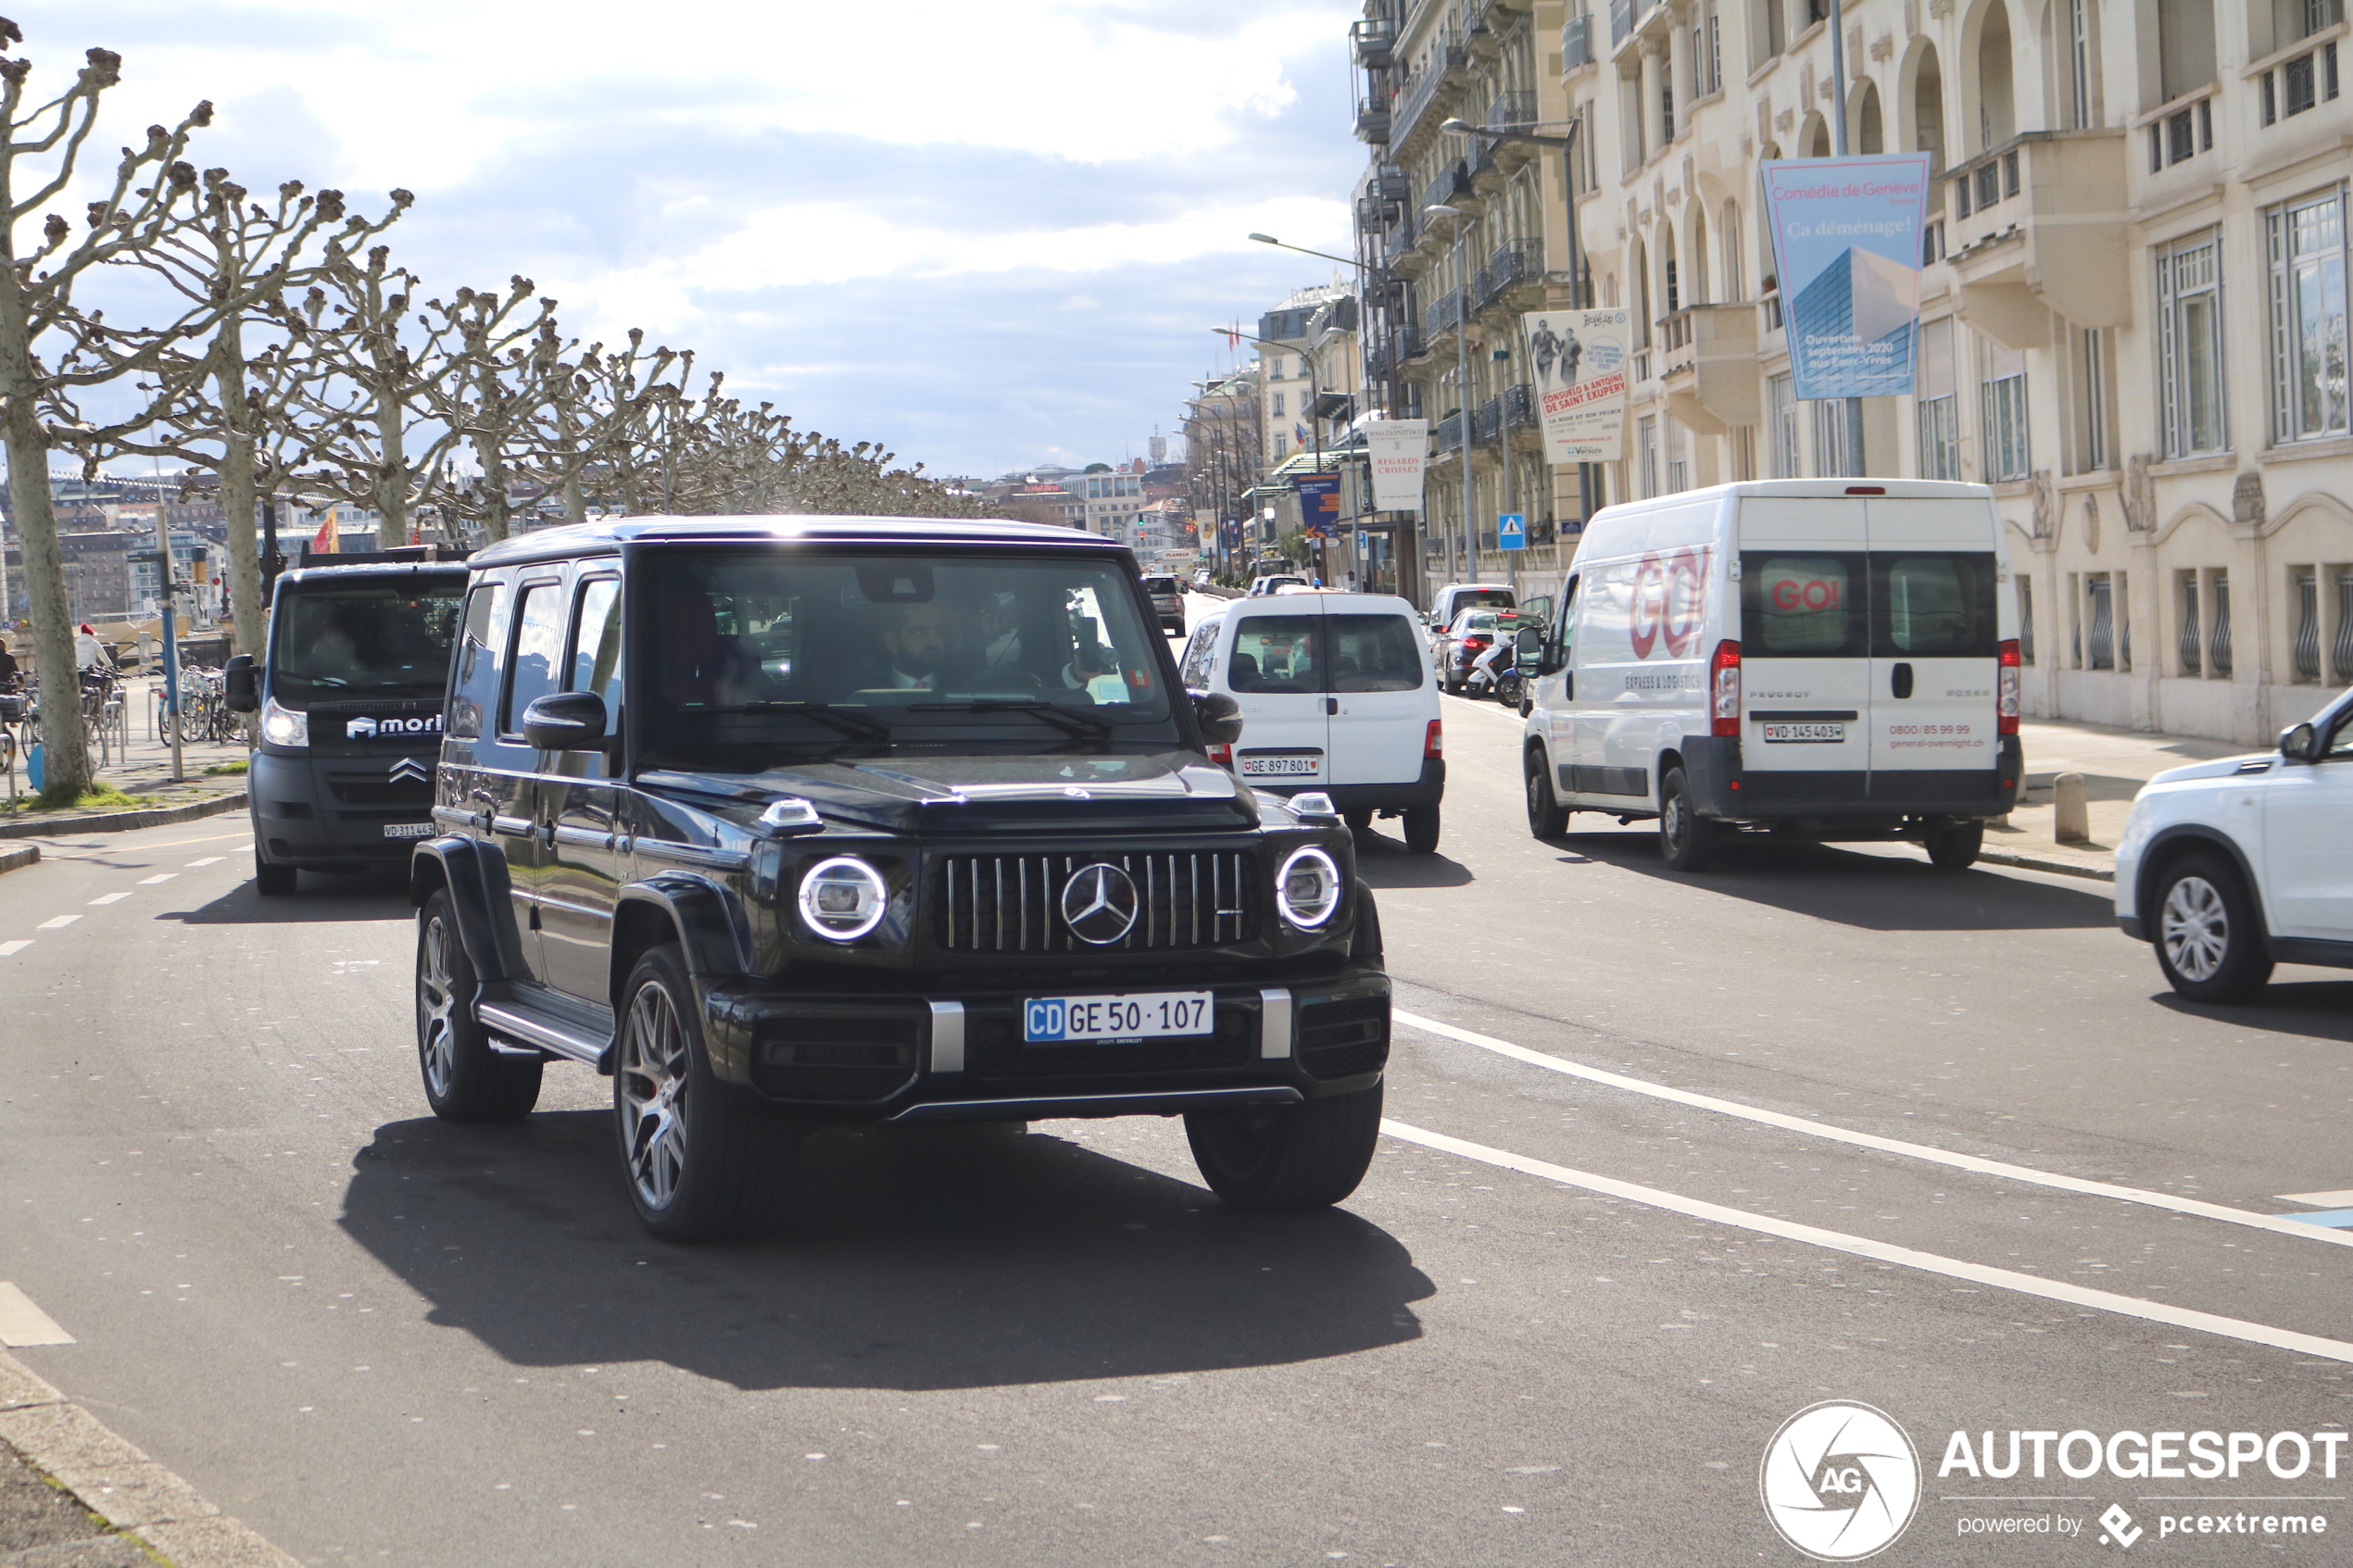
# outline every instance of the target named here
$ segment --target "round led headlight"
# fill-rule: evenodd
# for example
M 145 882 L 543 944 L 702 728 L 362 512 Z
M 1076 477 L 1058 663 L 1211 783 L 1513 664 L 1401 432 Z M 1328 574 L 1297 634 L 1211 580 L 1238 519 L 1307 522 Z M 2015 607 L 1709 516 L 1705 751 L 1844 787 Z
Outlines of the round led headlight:
M 802 878 L 798 896 L 799 910 L 809 928 L 823 937 L 839 942 L 853 941 L 872 932 L 883 918 L 887 904 L 887 887 L 880 872 L 863 860 L 851 857 L 839 857 L 824 860 L 809 870 Z
M 1307 846 L 1296 850 L 1284 860 L 1276 883 L 1277 904 L 1285 920 L 1295 926 L 1311 929 L 1322 926 L 1338 909 L 1342 890 L 1342 876 L 1334 859 L 1321 848 Z

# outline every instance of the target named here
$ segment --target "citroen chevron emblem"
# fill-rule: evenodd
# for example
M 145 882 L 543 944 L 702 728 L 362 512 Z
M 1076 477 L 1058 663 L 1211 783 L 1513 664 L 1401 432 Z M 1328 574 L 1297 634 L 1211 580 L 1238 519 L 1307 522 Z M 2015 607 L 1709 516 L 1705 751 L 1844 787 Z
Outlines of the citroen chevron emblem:
M 1102 861 L 1082 867 L 1070 877 L 1060 897 L 1060 909 L 1066 926 L 1079 939 L 1094 946 L 1105 946 L 1119 941 L 1130 932 L 1139 912 L 1139 898 L 1132 879 L 1119 868 Z
M 422 783 L 429 781 L 430 773 L 426 766 L 418 759 L 412 757 L 400 759 L 389 770 L 389 780 Z

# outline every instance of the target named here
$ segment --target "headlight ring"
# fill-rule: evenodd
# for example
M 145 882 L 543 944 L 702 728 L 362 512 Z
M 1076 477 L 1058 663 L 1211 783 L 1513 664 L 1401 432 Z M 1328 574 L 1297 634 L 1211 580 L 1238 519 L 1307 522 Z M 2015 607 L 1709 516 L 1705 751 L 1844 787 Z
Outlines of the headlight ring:
M 881 922 L 888 907 L 888 887 L 882 874 L 865 860 L 848 855 L 825 859 L 810 868 L 801 878 L 797 901 L 804 924 L 821 937 L 844 944 L 870 935 Z
M 1307 846 L 1294 850 L 1283 862 L 1276 881 L 1276 901 L 1285 921 L 1296 927 L 1314 931 L 1327 923 L 1339 908 L 1344 884 L 1341 872 L 1333 858 L 1321 847 Z

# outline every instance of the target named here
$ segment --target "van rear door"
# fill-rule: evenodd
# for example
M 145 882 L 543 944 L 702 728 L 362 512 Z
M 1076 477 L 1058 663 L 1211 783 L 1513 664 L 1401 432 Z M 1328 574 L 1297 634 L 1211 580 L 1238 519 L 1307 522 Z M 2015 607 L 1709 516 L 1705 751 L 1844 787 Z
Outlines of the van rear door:
M 1401 611 L 1330 609 L 1324 618 L 1330 660 L 1329 782 L 1340 784 L 1407 784 L 1420 779 L 1429 719 L 1437 714 L 1428 648 L 1411 620 Z
M 1743 698 L 1742 761 L 1750 799 L 1760 805 L 1782 802 L 1856 803 L 1868 798 L 1870 760 L 1869 521 L 1862 499 L 1748 495 L 1740 500 L 1737 522 L 1741 566 Z
M 1870 758 L 1873 799 L 1899 808 L 1912 802 L 1950 802 L 1993 792 L 1992 775 L 1999 761 L 1996 713 L 1999 645 L 1996 544 L 1991 509 L 1981 502 L 1877 496 L 1868 501 L 1871 568 Z M 1974 775 L 1964 782 L 1948 776 L 1958 771 Z
M 1235 749 L 1234 771 L 1247 782 L 1277 789 L 1318 787 L 1330 783 L 1329 724 L 1321 660 L 1322 604 L 1311 596 L 1253 600 L 1270 607 L 1267 610 L 1238 612 L 1226 671 L 1227 684 L 1240 707 L 1244 732 Z

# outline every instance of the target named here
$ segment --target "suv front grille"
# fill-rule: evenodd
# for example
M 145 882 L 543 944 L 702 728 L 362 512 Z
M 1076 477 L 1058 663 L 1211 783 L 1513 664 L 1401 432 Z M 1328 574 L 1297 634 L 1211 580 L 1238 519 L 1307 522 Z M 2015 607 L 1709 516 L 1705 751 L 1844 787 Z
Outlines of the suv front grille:
M 386 807 L 429 807 L 433 804 L 434 790 L 432 781 L 387 781 L 381 779 L 347 780 L 334 779 L 330 783 L 335 799 L 344 805 Z
M 1256 933 L 1260 897 L 1252 856 L 1246 851 L 1198 851 L 1045 855 L 958 855 L 942 857 L 933 879 L 933 939 L 943 950 L 989 953 L 1129 952 L 1200 947 L 1250 940 Z M 1099 945 L 1083 941 L 1070 931 L 1060 911 L 1062 890 L 1075 872 L 1103 862 L 1126 872 L 1137 894 L 1137 914 L 1127 933 L 1115 942 Z

